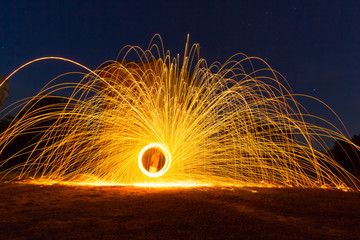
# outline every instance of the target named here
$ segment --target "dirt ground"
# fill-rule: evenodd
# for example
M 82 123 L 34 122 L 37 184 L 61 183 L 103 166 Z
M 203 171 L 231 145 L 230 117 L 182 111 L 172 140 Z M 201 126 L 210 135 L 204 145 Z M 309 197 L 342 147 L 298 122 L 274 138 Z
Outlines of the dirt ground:
M 0 239 L 360 239 L 360 193 L 353 193 L 330 190 L 312 189 L 243 188 L 200 187 L 196 188 L 159 188 L 116 186 L 76 186 L 50 185 L 46 186 L 14 183 L 0 183 Z

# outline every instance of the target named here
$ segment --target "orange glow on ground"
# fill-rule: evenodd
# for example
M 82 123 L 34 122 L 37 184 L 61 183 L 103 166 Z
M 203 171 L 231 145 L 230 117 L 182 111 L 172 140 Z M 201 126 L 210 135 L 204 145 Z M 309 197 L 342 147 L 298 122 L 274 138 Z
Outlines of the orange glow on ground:
M 22 184 L 47 185 L 56 185 L 79 186 L 130 186 L 144 188 L 189 188 L 208 187 L 225 188 L 223 189 L 240 188 L 284 188 L 284 185 L 279 185 L 263 183 L 244 185 L 246 184 L 233 184 L 229 183 L 227 184 L 211 183 L 207 184 L 196 182 L 189 181 L 175 182 L 168 182 L 170 183 L 162 182 L 135 183 L 133 184 L 123 184 L 107 182 L 97 181 L 60 181 L 44 179 L 29 179 L 21 181 L 16 181 L 17 183 Z M 336 189 L 344 191 L 351 191 L 351 189 L 347 187 L 339 187 L 335 188 L 330 186 L 323 186 L 319 188 L 326 189 Z M 256 193 L 258 190 L 251 190 L 251 192 Z

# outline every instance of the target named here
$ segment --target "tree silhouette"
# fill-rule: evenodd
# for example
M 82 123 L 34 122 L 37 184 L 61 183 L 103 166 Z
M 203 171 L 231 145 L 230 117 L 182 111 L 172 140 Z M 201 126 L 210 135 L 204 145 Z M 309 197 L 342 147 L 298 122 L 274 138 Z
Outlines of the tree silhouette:
M 348 171 L 353 174 L 357 176 L 360 176 L 360 163 L 359 159 L 360 155 L 360 133 L 359 135 L 355 135 L 351 138 L 351 142 L 358 146 L 358 148 L 355 147 L 348 142 L 337 140 L 334 143 L 334 145 L 330 152 L 330 155 L 343 167 Z
M 1 84 L 0 89 L 0 106 L 2 106 L 7 99 L 9 95 L 9 89 L 10 91 L 8 80 L 4 82 L 3 82 L 5 79 L 6 78 L 0 75 L 0 86 Z
M 3 170 L 18 166 L 26 162 L 28 158 L 37 154 L 37 151 L 32 151 L 35 145 L 38 150 L 38 153 L 45 143 L 41 141 L 41 139 L 46 130 L 57 121 L 59 121 L 58 115 L 56 113 L 63 111 L 69 111 L 73 106 L 73 104 L 69 103 L 62 97 L 51 95 L 40 96 L 31 100 L 20 113 L 15 116 L 9 115 L 0 120 L 0 135 L 9 129 L 10 132 L 12 127 L 16 126 L 18 120 L 24 117 L 31 118 L 31 117 L 44 116 L 53 113 L 53 117 L 38 118 L 42 120 L 34 121 L 34 122 L 29 130 L 25 130 L 18 135 L 14 136 L 6 146 L 0 146 L 0 161 L 10 159 L 10 161 L 6 161 L 0 168 L 0 170 Z

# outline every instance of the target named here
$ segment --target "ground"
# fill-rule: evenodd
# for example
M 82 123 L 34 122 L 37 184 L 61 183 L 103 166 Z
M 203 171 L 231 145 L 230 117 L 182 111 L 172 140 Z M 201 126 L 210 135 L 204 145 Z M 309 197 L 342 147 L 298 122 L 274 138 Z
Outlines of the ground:
M 360 193 L 318 189 L 272 188 L 233 188 L 209 187 L 187 188 L 158 188 L 123 186 L 92 186 L 36 185 L 16 183 L 0 183 L 0 239 L 360 239 Z

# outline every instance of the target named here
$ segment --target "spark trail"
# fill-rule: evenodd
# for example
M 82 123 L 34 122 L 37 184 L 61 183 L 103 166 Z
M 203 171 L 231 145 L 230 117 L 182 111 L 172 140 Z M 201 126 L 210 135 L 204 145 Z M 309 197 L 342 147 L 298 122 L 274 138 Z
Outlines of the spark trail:
M 87 72 L 79 83 L 49 84 L 35 96 L 15 104 L 12 108 L 21 109 L 9 128 L 0 135 L 0 150 L 3 156 L 0 165 L 8 167 L 0 173 L 3 179 L 36 179 L 42 182 L 67 182 L 91 184 L 182 185 L 288 186 L 295 187 L 328 187 L 359 190 L 359 181 L 324 152 L 328 149 L 323 138 L 339 139 L 350 142 L 338 129 L 321 127 L 306 121 L 311 117 L 296 100 L 285 79 L 261 59 L 240 54 L 236 54 L 223 64 L 217 62 L 208 66 L 205 60 L 199 57 L 199 47 L 196 43 L 190 48 L 187 41 L 183 57 L 172 58 L 169 52 L 165 52 L 161 40 L 159 45 L 153 44 L 154 38 L 146 51 L 129 45 L 122 49 L 117 61 L 108 61 L 94 71 L 82 66 Z M 14 152 L 5 154 L 19 136 L 35 136 L 24 147 Z M 72 90 L 68 97 L 56 97 L 57 92 Z M 81 65 L 63 58 L 49 57 L 32 61 L 58 59 Z M 137 56 L 137 61 L 127 61 L 130 54 Z M 18 69 L 25 68 L 31 61 Z

